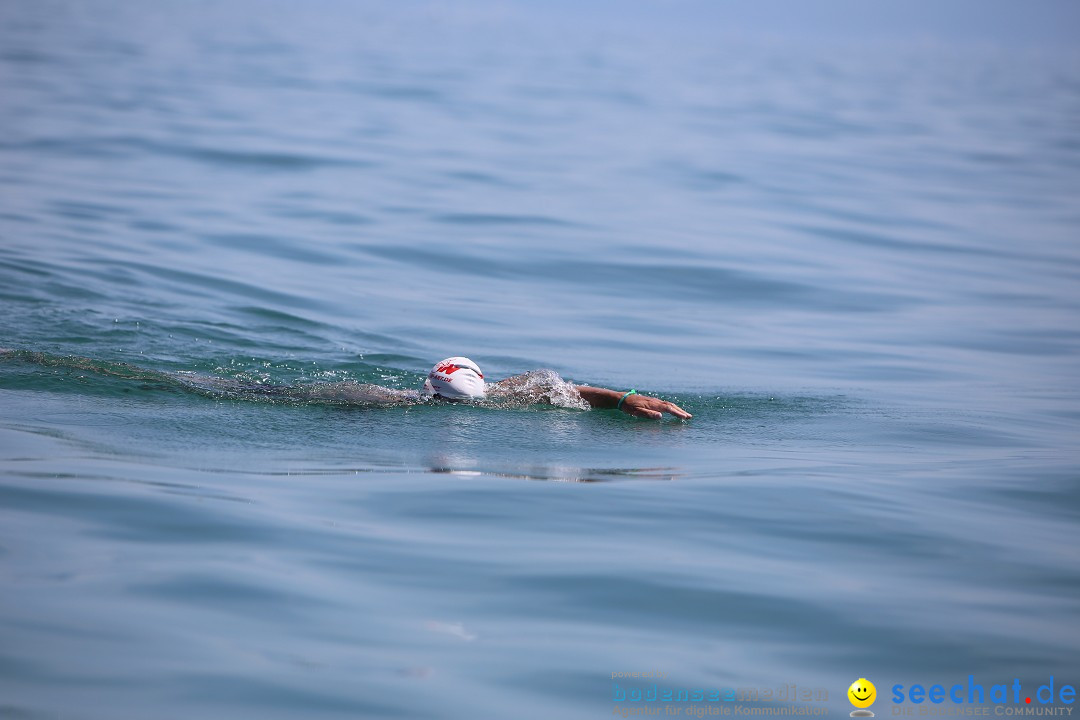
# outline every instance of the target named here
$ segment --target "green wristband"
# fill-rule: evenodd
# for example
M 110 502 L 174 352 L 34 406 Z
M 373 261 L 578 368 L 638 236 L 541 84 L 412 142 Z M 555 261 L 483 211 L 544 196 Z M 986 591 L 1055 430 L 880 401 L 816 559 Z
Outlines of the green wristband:
M 633 394 L 637 394 L 637 391 L 634 389 L 632 389 L 626 393 L 621 397 L 616 406 L 616 410 L 620 409 L 623 402 L 628 396 Z

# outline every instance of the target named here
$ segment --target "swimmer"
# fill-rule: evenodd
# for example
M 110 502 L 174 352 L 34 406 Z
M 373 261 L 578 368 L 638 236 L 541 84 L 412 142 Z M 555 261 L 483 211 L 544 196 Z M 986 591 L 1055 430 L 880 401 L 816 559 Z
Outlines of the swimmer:
M 484 377 L 477 364 L 465 357 L 450 357 L 435 365 L 429 373 L 421 392 L 426 396 L 458 401 L 478 400 L 512 396 L 543 388 L 544 381 L 561 381 L 555 373 L 548 371 L 535 371 L 488 384 L 484 382 Z M 631 390 L 624 392 L 584 385 L 571 385 L 567 383 L 574 393 L 591 408 L 606 409 L 617 409 L 636 417 L 658 419 L 666 412 L 681 419 L 688 419 L 693 416 L 675 404 Z M 549 404 L 559 404 L 548 399 Z
M 567 383 L 552 370 L 538 370 L 487 383 L 478 365 L 466 357 L 451 357 L 437 363 L 429 373 L 420 390 L 403 390 L 352 381 L 293 385 L 279 385 L 185 372 L 164 372 L 144 369 L 125 363 L 108 363 L 77 356 L 60 356 L 37 352 L 0 348 L 0 357 L 23 360 L 47 366 L 72 368 L 130 380 L 160 383 L 216 397 L 235 397 L 364 406 L 406 406 L 435 401 L 468 402 L 505 407 L 522 407 L 538 404 L 584 409 L 616 409 L 636 417 L 658 419 L 666 413 L 685 420 L 693 416 L 675 404 L 631 390 L 623 392 L 597 387 Z

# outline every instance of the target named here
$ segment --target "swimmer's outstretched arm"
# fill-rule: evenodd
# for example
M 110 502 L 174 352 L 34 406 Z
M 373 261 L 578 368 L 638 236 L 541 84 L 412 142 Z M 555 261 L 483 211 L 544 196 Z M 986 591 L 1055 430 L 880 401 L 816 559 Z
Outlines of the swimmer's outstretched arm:
M 511 398 L 532 403 L 546 402 L 559 405 L 557 392 L 550 392 L 560 386 L 571 389 L 591 407 L 597 409 L 619 409 L 636 417 L 659 419 L 665 412 L 681 419 L 690 419 L 692 415 L 676 405 L 650 396 L 636 393 L 628 395 L 624 392 L 585 385 L 569 385 L 550 370 L 538 370 L 510 377 L 500 381 L 488 383 L 488 398 Z
M 667 402 L 657 398 L 638 393 L 628 394 L 608 389 L 581 385 L 574 386 L 579 394 L 591 407 L 599 409 L 613 409 L 617 407 L 628 414 L 638 417 L 656 419 L 662 418 L 665 412 L 681 419 L 690 419 L 692 415 L 673 403 Z M 618 404 L 622 398 L 621 406 Z

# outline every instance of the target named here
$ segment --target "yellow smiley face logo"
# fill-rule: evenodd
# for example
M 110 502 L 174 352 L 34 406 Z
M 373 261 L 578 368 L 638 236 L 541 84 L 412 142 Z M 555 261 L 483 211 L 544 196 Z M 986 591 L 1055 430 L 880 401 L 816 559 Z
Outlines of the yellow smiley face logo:
M 864 678 L 860 678 L 850 685 L 848 692 L 848 697 L 853 706 L 857 708 L 867 708 L 873 704 L 876 698 L 876 688 L 871 682 Z

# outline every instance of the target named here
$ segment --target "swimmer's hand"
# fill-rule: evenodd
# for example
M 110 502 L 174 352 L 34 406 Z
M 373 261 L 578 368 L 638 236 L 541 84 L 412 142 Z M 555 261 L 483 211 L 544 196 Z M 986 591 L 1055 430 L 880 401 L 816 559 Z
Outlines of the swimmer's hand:
M 665 412 L 683 420 L 690 419 L 692 415 L 673 403 L 639 393 L 635 393 L 626 397 L 621 406 L 622 411 L 637 417 L 660 419 Z
M 611 409 L 618 407 L 624 412 L 637 417 L 653 419 L 660 419 L 665 412 L 681 419 L 689 419 L 693 416 L 675 404 L 647 395 L 635 393 L 623 397 L 625 393 L 607 389 L 588 386 L 576 386 L 577 391 L 592 408 Z M 621 407 L 618 403 L 622 399 Z

